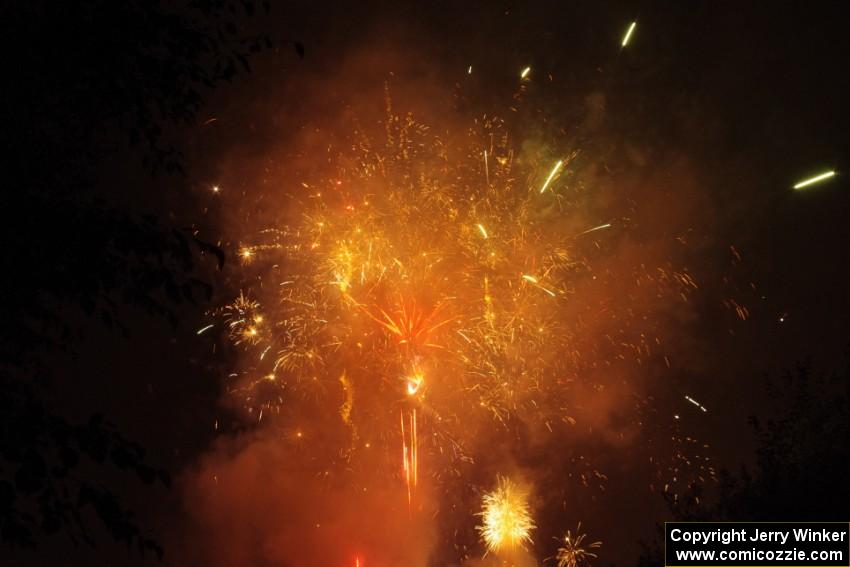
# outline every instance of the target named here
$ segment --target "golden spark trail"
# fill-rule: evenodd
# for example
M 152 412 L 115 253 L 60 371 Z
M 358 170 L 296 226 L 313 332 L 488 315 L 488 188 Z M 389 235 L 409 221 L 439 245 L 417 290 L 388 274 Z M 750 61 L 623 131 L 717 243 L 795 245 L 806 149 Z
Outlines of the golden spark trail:
M 580 236 L 591 233 L 597 231 L 606 229 L 611 227 L 612 225 L 610 223 L 606 223 L 587 230 L 576 235 L 576 236 Z
M 407 488 L 409 513 L 412 513 L 412 505 L 413 495 L 418 484 L 418 434 L 416 409 L 414 408 L 408 418 L 408 429 L 405 428 L 405 419 L 403 410 L 401 413 L 401 430 L 403 450 L 403 471 Z
M 404 417 L 403 410 L 400 415 L 403 455 L 403 470 L 405 477 L 405 481 L 407 489 L 408 508 L 410 513 L 412 508 L 411 477 L 410 457 L 409 457 L 407 441 L 407 436 L 405 432 Z
M 630 25 L 627 31 L 622 40 L 621 46 L 626 47 L 629 42 L 634 31 L 636 27 L 636 21 L 633 21 Z
M 412 447 L 413 481 L 414 489 L 418 484 L 418 431 L 416 414 L 416 410 L 414 407 L 412 417 Z
M 556 297 L 556 294 L 552 291 L 546 288 L 539 284 L 539 280 L 535 277 L 527 274 L 522 276 L 522 279 L 530 283 L 535 287 L 543 291 L 552 297 Z
M 824 173 L 802 181 L 794 185 L 792 189 L 798 190 L 819 182 L 823 181 L 832 177 L 835 176 L 835 171 L 829 171 Z
M 563 161 L 559 160 L 555 165 L 541 188 L 540 191 L 541 194 L 545 192 L 550 183 L 560 170 L 563 165 Z
M 700 409 L 702 412 L 706 413 L 708 410 L 703 405 L 693 398 L 687 395 L 684 395 L 685 399 L 690 403 Z

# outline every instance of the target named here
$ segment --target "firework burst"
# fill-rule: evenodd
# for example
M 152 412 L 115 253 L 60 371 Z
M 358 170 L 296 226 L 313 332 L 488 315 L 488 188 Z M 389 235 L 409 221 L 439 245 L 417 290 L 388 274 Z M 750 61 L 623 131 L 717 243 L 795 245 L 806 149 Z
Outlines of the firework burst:
M 387 454 L 386 467 L 373 467 L 362 459 L 370 474 L 401 480 L 411 514 L 417 510 L 416 491 L 424 473 L 439 481 L 473 462 L 477 433 L 484 424 L 496 424 L 500 433 L 511 436 L 510 423 L 523 422 L 543 431 L 574 428 L 582 402 L 575 390 L 603 392 L 605 385 L 593 382 L 603 369 L 632 360 L 639 366 L 664 348 L 663 326 L 651 316 L 658 301 L 686 302 L 696 288 L 692 275 L 665 259 L 654 265 L 645 261 L 595 266 L 611 254 L 628 225 L 612 215 L 589 213 L 586 201 L 590 188 L 581 173 L 588 162 L 577 148 L 517 150 L 510 127 L 497 117 L 478 119 L 460 132 L 435 133 L 410 115 L 393 115 L 389 105 L 382 135 L 355 129 L 342 143 L 331 147 L 316 171 L 306 172 L 294 192 L 279 196 L 284 204 L 276 226 L 254 226 L 238 238 L 239 272 L 245 293 L 216 313 L 230 340 L 247 354 L 240 372 L 231 374 L 230 393 L 255 417 L 269 416 L 283 431 L 308 430 L 326 440 L 309 460 L 323 477 L 358 469 L 358 454 Z M 521 489 L 504 478 L 486 501 L 482 533 L 490 551 L 526 544 L 533 526 Z
M 574 533 L 568 530 L 562 540 L 562 547 L 559 548 L 556 555 L 557 567 L 581 567 L 590 564 L 590 558 L 597 558 L 597 554 L 590 550 L 599 549 L 602 545 L 602 541 L 597 541 L 590 543 L 585 543 L 586 535 L 581 532 L 581 522 L 579 522 Z
M 531 516 L 528 503 L 528 491 L 506 477 L 499 477 L 496 488 L 491 492 L 485 494 L 482 500 L 482 510 L 479 515 L 482 519 L 482 523 L 477 529 L 489 552 L 496 553 L 514 550 L 531 542 L 531 531 L 536 528 Z

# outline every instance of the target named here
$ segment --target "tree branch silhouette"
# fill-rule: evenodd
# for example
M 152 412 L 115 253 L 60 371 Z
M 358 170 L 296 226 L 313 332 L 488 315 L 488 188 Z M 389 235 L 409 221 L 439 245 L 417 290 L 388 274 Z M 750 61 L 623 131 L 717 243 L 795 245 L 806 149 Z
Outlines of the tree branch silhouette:
M 72 349 L 78 320 L 67 313 L 77 311 L 99 319 L 114 332 L 127 332 L 123 321 L 128 308 L 139 309 L 177 324 L 174 304 L 208 299 L 212 287 L 196 275 L 199 258 L 212 257 L 220 269 L 225 257 L 221 250 L 186 229 L 172 227 L 156 218 L 107 206 L 94 189 L 99 169 L 117 152 L 136 151 L 151 175 L 182 172 L 181 154 L 168 140 L 168 131 L 194 123 L 208 91 L 250 69 L 249 57 L 272 46 L 269 38 L 249 28 L 269 7 L 269 3 L 240 0 L 135 1 L 83 0 L 68 3 L 33 0 L 2 8 L 2 52 L 13 59 L 5 87 L 0 90 L 0 155 L 4 156 L 6 196 L 0 227 L 6 273 L 0 282 L 5 314 L 0 353 L 0 539 L 15 546 L 35 546 L 46 534 L 65 533 L 75 543 L 95 542 L 84 516 L 92 511 L 114 539 L 142 553 L 151 552 L 162 558 L 163 549 L 139 527 L 133 514 L 109 488 L 89 478 L 89 467 L 108 467 L 132 473 L 147 484 L 170 485 L 169 474 L 146 463 L 144 449 L 125 438 L 99 414 L 82 423 L 72 423 L 44 402 L 44 386 L 63 378 L 62 369 L 45 364 L 45 354 L 58 349 Z M 296 43 L 296 53 L 303 56 L 303 47 Z

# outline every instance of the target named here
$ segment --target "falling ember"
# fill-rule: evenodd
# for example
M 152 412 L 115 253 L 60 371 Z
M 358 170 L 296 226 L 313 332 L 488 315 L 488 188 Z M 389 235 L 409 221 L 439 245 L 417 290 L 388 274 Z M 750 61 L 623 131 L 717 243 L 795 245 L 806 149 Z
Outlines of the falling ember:
M 485 228 L 482 224 L 477 224 L 477 226 L 484 239 L 486 239 L 488 238 L 488 234 Z
M 527 500 L 528 492 L 506 477 L 498 477 L 497 486 L 492 492 L 485 494 L 482 500 L 483 508 L 478 515 L 482 517 L 482 523 L 477 528 L 489 552 L 497 553 L 501 551 L 512 550 L 531 542 L 530 532 L 536 527 L 531 517 Z
M 836 175 L 835 171 L 829 171 L 802 181 L 793 186 L 793 189 L 798 190 L 819 182 L 823 181 L 832 177 Z
M 404 474 L 407 491 L 408 505 L 410 510 L 412 498 L 411 494 L 410 473 L 410 461 L 408 443 L 408 439 L 405 428 L 405 422 L 404 413 L 403 410 L 400 414 L 400 422 L 402 441 L 402 454 L 403 458 L 402 463 L 402 469 Z
M 472 69 L 474 68 L 470 65 L 467 72 L 470 76 L 472 73 Z
M 545 192 L 547 188 L 553 179 L 558 173 L 563 165 L 563 161 L 559 160 L 554 166 L 546 180 L 540 190 L 541 194 Z
M 621 46 L 626 47 L 629 42 L 634 31 L 636 27 L 636 21 L 633 21 L 630 25 L 627 31 L 622 40 Z
M 412 415 L 412 450 L 413 472 L 414 487 L 418 486 L 418 439 L 417 416 L 415 408 Z
M 527 78 L 530 73 L 531 69 L 531 67 L 529 66 L 522 70 L 520 77 L 523 79 Z
M 698 408 L 703 412 L 705 413 L 709 410 L 705 407 L 703 405 L 693 398 L 687 395 L 684 395 L 685 399 L 690 403 Z
M 408 427 L 405 429 L 405 419 L 404 412 L 401 413 L 401 427 L 403 458 L 403 470 L 407 491 L 409 513 L 412 512 L 412 503 L 413 497 L 418 481 L 418 444 L 416 412 L 415 407 L 408 416 Z
M 577 236 L 581 236 L 587 234 L 597 231 L 606 229 L 611 227 L 612 225 L 610 223 L 606 223 L 592 228 L 582 232 L 577 235 Z
M 211 325 L 208 325 L 199 329 L 196 333 L 197 335 L 201 335 L 202 334 L 206 331 L 214 327 L 214 324 L 209 324 Z

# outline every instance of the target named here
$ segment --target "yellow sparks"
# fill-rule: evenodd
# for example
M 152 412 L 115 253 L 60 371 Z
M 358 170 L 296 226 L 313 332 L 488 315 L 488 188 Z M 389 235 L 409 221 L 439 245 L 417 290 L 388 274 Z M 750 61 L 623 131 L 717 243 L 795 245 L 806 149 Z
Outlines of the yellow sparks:
M 556 297 L 556 293 L 544 287 L 540 286 L 538 286 L 539 288 L 540 289 L 550 296 L 552 297 Z
M 197 335 L 200 335 L 206 331 L 214 327 L 214 324 L 211 324 L 204 327 L 203 327 L 196 332 Z
M 802 181 L 793 186 L 793 189 L 798 190 L 808 186 L 830 178 L 835 176 L 835 171 L 829 171 L 810 178 Z
M 496 489 L 489 493 L 485 494 L 482 500 L 483 508 L 479 514 L 483 519 L 483 523 L 477 527 L 489 552 L 497 553 L 504 550 L 511 550 L 531 542 L 530 532 L 536 527 L 531 517 L 528 504 L 528 491 L 522 488 L 509 479 L 499 476 Z
M 472 74 L 472 70 L 473 68 L 471 64 L 468 68 L 468 71 L 467 71 L 470 76 Z
M 217 185 L 215 185 L 211 187 L 212 192 L 216 193 L 220 192 L 220 187 Z
M 409 115 L 388 113 L 384 135 L 355 134 L 356 143 L 344 145 L 332 168 L 320 167 L 287 203 L 287 212 L 268 227 L 247 223 L 247 235 L 236 235 L 228 248 L 246 270 L 235 280 L 253 291 L 211 312 L 213 323 L 197 333 L 224 334 L 246 357 L 239 372 L 227 376 L 227 391 L 252 419 L 286 423 L 285 436 L 292 445 L 313 444 L 323 424 L 289 422 L 314 407 L 348 433 L 334 437 L 327 456 L 356 460 L 356 452 L 369 449 L 368 463 L 390 463 L 413 515 L 429 508 L 418 488 L 418 421 L 423 424 L 423 479 L 444 478 L 442 466 L 467 459 L 465 446 L 475 446 L 473 423 L 504 423 L 514 415 L 552 431 L 559 422 L 575 425 L 575 419 L 564 412 L 579 391 L 570 383 L 591 356 L 601 364 L 631 356 L 639 362 L 650 354 L 650 340 L 661 326 L 642 305 L 612 296 L 634 284 L 653 297 L 686 298 L 695 285 L 666 258 L 635 271 L 629 259 L 610 264 L 608 252 L 584 245 L 604 238 L 579 239 L 569 226 L 586 226 L 584 234 L 617 226 L 617 233 L 629 230 L 616 216 L 591 217 L 583 193 L 552 203 L 582 171 L 577 149 L 562 153 L 569 142 L 553 142 L 554 152 L 542 161 L 525 159 L 511 126 L 495 115 L 476 120 L 466 136 L 435 132 Z M 474 521 L 491 552 L 526 545 L 533 526 L 524 497 L 514 496 L 515 486 L 503 480 L 485 500 L 485 512 Z M 600 331 L 578 341 L 587 325 L 573 317 L 576 304 L 589 313 L 610 313 Z M 603 269 L 613 275 L 594 284 L 595 291 L 583 291 Z M 621 340 L 616 332 L 620 325 L 631 329 Z M 374 473 L 385 476 L 384 464 Z M 481 185 L 482 164 L 487 185 Z M 531 83 L 513 84 L 521 90 Z M 522 73 L 530 81 L 530 67 Z
M 546 288 L 539 284 L 539 280 L 535 277 L 527 274 L 522 276 L 522 279 L 529 282 L 539 289 L 543 291 L 552 297 L 556 297 L 556 293 Z
M 354 398 L 352 385 L 347 376 L 344 370 L 339 378 L 345 397 L 344 401 L 339 410 L 340 415 L 344 423 L 350 424 L 350 418 L 353 407 Z
M 598 558 L 597 554 L 589 550 L 596 549 L 602 546 L 602 542 L 598 541 L 587 544 L 583 544 L 587 534 L 581 533 L 581 522 L 579 522 L 574 535 L 569 529 L 563 539 L 563 547 L 559 547 L 556 557 L 557 563 L 557 567 L 580 567 L 589 563 L 590 558 Z
M 416 371 L 413 375 L 408 377 L 406 380 L 407 384 L 406 385 L 407 394 L 410 396 L 414 396 L 419 392 L 424 381 L 424 375 L 420 371 Z
M 626 47 L 636 27 L 636 21 L 633 21 L 630 25 L 622 41 L 622 47 Z
M 606 229 L 612 227 L 611 223 L 606 223 L 601 225 L 600 225 L 587 230 L 580 233 L 576 236 L 581 236 L 587 234 L 597 231 Z
M 520 75 L 521 79 L 523 79 L 527 78 L 531 70 L 531 66 L 524 68 Z
M 542 187 L 541 186 L 540 193 L 543 194 L 551 182 L 561 169 L 563 165 L 563 160 L 559 160 L 554 166 Z

